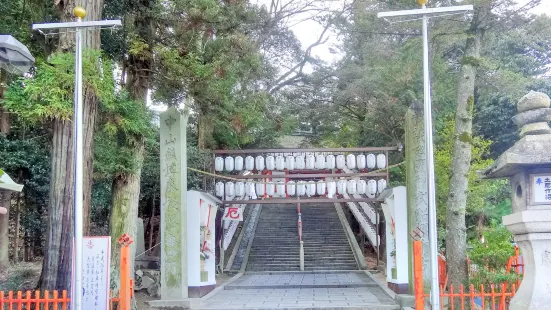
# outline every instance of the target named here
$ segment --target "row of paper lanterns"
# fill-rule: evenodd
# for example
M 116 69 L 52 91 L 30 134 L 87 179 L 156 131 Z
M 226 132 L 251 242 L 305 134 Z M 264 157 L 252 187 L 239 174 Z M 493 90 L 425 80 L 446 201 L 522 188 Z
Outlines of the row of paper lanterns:
M 290 196 L 304 196 L 327 195 L 328 198 L 332 198 L 336 194 L 364 194 L 371 198 L 373 198 L 387 187 L 387 183 L 385 179 L 375 180 L 352 180 L 325 181 L 311 182 L 302 181 L 294 182 L 295 181 L 268 183 L 269 184 L 246 182 L 217 182 L 215 186 L 216 196 L 223 198 L 224 196 L 229 197 L 241 197 L 245 196 L 254 199 L 265 196 L 278 196 L 283 197 L 287 194 Z
M 305 156 L 300 155 L 295 157 L 291 155 L 285 156 L 279 155 L 275 157 L 271 155 L 265 157 L 261 156 L 254 157 L 250 156 L 245 157 L 237 156 L 234 158 L 230 156 L 224 157 L 215 157 L 215 171 L 240 171 L 244 169 L 250 171 L 254 170 L 263 171 L 264 169 L 271 170 L 282 170 L 307 169 L 311 170 L 316 169 L 343 169 L 347 167 L 349 169 L 373 169 L 375 168 L 382 169 L 386 167 L 386 156 L 382 154 L 375 155 L 371 154 L 366 155 L 362 154 L 358 155 L 350 154 L 345 157 L 344 155 L 326 155 L 315 155 L 310 154 Z

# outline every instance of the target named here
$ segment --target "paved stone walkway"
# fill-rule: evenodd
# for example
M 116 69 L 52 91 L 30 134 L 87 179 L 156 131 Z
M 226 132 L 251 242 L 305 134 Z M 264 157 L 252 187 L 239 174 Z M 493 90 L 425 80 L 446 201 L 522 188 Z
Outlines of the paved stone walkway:
M 204 301 L 199 309 L 211 310 L 234 309 L 257 309 L 261 310 L 274 309 L 371 309 L 399 309 L 392 298 L 368 276 L 362 272 L 353 272 L 325 273 L 283 273 L 261 274 L 246 274 L 226 286 L 224 290 Z

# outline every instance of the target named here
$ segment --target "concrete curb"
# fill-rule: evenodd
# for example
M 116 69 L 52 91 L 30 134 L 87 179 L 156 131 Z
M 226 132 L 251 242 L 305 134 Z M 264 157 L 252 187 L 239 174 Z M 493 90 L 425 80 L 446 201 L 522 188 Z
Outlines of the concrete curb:
M 266 275 L 279 274 L 334 274 L 355 273 L 362 273 L 365 271 L 359 270 L 311 270 L 309 271 L 248 271 L 244 273 L 247 274 Z
M 227 281 L 221 285 L 217 287 L 206 295 L 199 299 L 202 301 L 204 301 L 208 300 L 219 293 L 220 291 L 225 290 L 225 288 L 226 286 L 231 284 L 240 278 L 245 274 L 242 273 L 238 273 Z
M 345 230 L 346 235 L 355 257 L 357 263 L 361 270 L 365 270 L 369 268 L 365 260 L 365 258 L 359 245 L 351 229 L 349 224 L 346 219 L 342 206 L 338 203 L 334 203 L 335 208 L 337 212 L 341 224 Z
M 252 289 L 270 289 L 275 290 L 284 289 L 282 290 L 289 289 L 299 289 L 322 288 L 362 288 L 379 287 L 379 285 L 375 283 L 359 283 L 355 284 L 322 284 L 318 285 L 314 284 L 286 285 L 265 285 L 261 286 L 255 285 L 241 285 L 226 287 L 226 290 L 231 290 Z
M 364 273 L 369 277 L 376 283 L 380 286 L 379 287 L 393 299 L 397 298 L 396 297 L 396 293 L 388 288 L 386 285 L 376 278 L 368 271 L 364 270 Z
M 255 236 L 258 223 L 260 220 L 260 218 L 262 210 L 262 204 L 259 204 L 258 218 L 257 216 L 256 221 L 254 224 L 247 248 L 244 254 L 243 260 L 241 266 L 240 273 L 244 273 L 246 269 L 247 263 L 248 265 L 249 256 Z

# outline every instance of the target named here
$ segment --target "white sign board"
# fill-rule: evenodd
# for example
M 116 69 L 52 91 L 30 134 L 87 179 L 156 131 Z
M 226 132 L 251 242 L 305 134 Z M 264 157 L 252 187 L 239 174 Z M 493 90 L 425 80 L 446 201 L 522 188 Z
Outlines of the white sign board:
M 229 221 L 243 221 L 243 208 L 235 206 L 225 207 L 224 215 L 223 219 Z
M 551 204 L 551 174 L 539 174 L 537 175 L 531 175 L 532 199 L 533 204 Z
M 101 236 L 97 237 L 83 237 L 83 261 L 82 284 L 83 290 L 82 309 L 91 310 L 100 310 L 109 309 L 109 288 L 111 237 L 107 236 Z

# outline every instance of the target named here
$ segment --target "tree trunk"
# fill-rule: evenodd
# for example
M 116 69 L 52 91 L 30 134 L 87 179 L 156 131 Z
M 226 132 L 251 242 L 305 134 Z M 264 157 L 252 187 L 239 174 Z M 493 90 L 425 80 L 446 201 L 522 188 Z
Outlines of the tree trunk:
M 468 279 L 466 259 L 466 230 L 465 219 L 468 190 L 469 173 L 471 161 L 472 122 L 474 107 L 474 101 L 475 81 L 477 66 L 480 56 L 481 43 L 483 31 L 478 24 L 477 18 L 473 18 L 474 29 L 471 30 L 472 35 L 467 39 L 457 87 L 457 103 L 455 119 L 455 138 L 453 150 L 450 185 L 447 208 L 446 227 L 446 255 L 450 284 L 457 287 L 461 284 L 466 284 Z
M 208 149 L 213 147 L 212 143 L 213 139 L 213 134 L 214 126 L 213 121 L 206 111 L 200 111 L 198 118 L 198 149 L 203 150 Z
M 141 169 L 144 157 L 144 143 L 143 142 L 135 148 L 133 161 L 139 166 L 133 173 L 123 174 L 119 175 L 113 182 L 112 195 L 112 204 L 110 220 L 111 252 L 111 288 L 116 296 L 120 286 L 120 271 L 118 267 L 120 259 L 120 246 L 116 240 L 126 232 L 131 238 L 136 239 L 138 214 L 138 208 L 140 192 Z M 136 243 L 131 243 L 130 257 L 132 258 L 130 262 L 130 271 L 132 276 L 134 269 L 134 260 L 136 248 Z
M 83 100 L 84 105 L 83 116 L 83 140 L 84 151 L 83 155 L 84 165 L 83 193 L 84 197 L 83 204 L 83 232 L 85 237 L 90 234 L 90 220 L 91 202 L 93 179 L 93 161 L 94 135 L 98 111 L 98 98 L 91 88 L 87 87 L 84 89 Z M 86 20 L 100 20 L 102 17 L 102 11 L 104 0 L 75 0 L 76 4 L 86 8 Z M 88 30 L 83 33 L 83 48 L 91 50 L 97 50 L 101 49 L 100 30 Z
M 4 271 L 8 268 L 10 264 L 9 259 L 9 213 L 11 202 L 11 196 L 12 192 L 5 190 L 0 190 L 0 207 L 7 208 L 5 209 L 9 211 L 6 214 L 0 215 L 0 272 Z
M 13 260 L 14 264 L 18 264 L 19 262 L 19 252 L 20 230 L 20 214 L 21 216 L 22 193 L 18 193 L 18 197 L 16 206 L 17 206 L 15 217 L 14 241 L 14 249 Z
M 4 190 L 0 190 L 0 206 L 7 210 L 6 214 L 0 215 L 0 271 L 5 271 L 9 264 L 9 214 L 11 202 L 11 191 Z M 0 134 L 7 136 L 10 131 L 10 122 L 9 113 L 0 107 Z M 3 82 L 5 79 L 5 73 L 3 69 L 0 69 L 0 100 L 4 98 L 4 90 L 2 86 Z
M 53 129 L 53 143 L 51 157 L 51 177 L 49 203 L 48 222 L 46 233 L 46 241 L 42 271 L 38 286 L 42 290 L 70 290 L 71 280 L 72 244 L 74 229 L 74 150 L 73 127 L 72 121 L 54 120 Z
M 98 102 L 97 98 L 93 92 L 89 90 L 85 91 L 83 119 L 84 123 L 83 130 L 83 139 L 84 151 L 83 158 L 84 162 L 83 191 L 83 232 L 84 236 L 90 235 L 90 218 L 92 193 L 93 177 L 93 159 L 94 137 L 94 132 L 97 116 L 98 106 Z
M 153 197 L 151 207 L 152 211 L 151 212 L 151 216 L 149 222 L 149 247 L 147 248 L 151 249 L 154 246 L 153 241 L 154 226 L 152 221 L 155 215 L 156 199 L 156 193 L 153 193 Z M 152 250 L 148 250 L 149 254 L 151 254 Z

